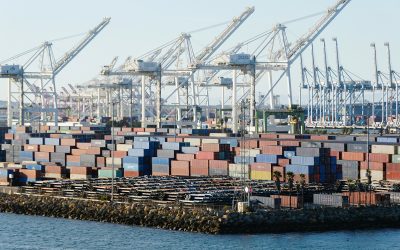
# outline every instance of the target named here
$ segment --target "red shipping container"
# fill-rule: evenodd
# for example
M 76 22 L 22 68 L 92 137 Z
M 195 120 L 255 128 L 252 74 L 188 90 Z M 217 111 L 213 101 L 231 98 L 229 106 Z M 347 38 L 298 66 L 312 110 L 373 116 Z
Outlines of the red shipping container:
M 225 160 L 210 160 L 209 162 L 209 166 L 210 168 L 221 169 L 228 169 L 229 161 Z
M 217 152 L 213 152 L 199 151 L 198 153 L 197 151 L 195 158 L 201 160 L 214 160 L 218 159 L 218 154 Z
M 140 172 L 138 171 L 124 170 L 124 177 L 136 177 L 140 176 Z
M 136 132 L 145 132 L 145 128 L 133 128 L 133 131 Z
M 399 181 L 400 179 L 400 172 L 392 172 L 386 171 L 386 180 L 390 180 Z
M 389 172 L 399 172 L 400 174 L 400 163 L 387 163 L 386 166 L 386 171 Z
M 390 158 L 389 154 L 374 153 L 370 153 L 369 156 L 369 161 L 371 162 L 375 162 L 388 163 Z
M 281 166 L 285 166 L 290 164 L 290 159 L 283 158 L 279 158 L 281 159 L 278 159 L 278 165 Z
M 385 164 L 380 162 L 369 162 L 369 168 L 370 170 L 374 170 L 385 171 Z M 361 162 L 360 165 L 360 169 L 364 169 L 364 170 L 368 169 L 368 163 L 366 162 Z
M 244 146 L 246 148 L 254 149 L 259 147 L 258 141 L 259 143 L 258 139 L 246 139 L 243 143 L 240 139 L 239 141 L 239 145 L 242 146 Z
M 365 153 L 361 152 L 342 152 L 342 160 L 346 160 L 359 161 L 364 161 L 365 159 Z
M 125 151 L 111 151 L 111 157 L 114 156 L 116 158 L 122 158 L 128 155 L 126 154 L 129 152 Z
M 266 133 L 268 134 L 260 134 L 260 136 L 261 138 L 274 139 L 278 138 L 278 134 L 270 133 Z
M 266 146 L 262 147 L 262 153 L 264 154 L 279 155 L 283 155 L 283 147 L 281 146 Z
M 300 145 L 300 141 L 279 141 L 279 145 L 284 146 L 292 146 L 299 147 Z
M 268 140 L 260 140 L 259 143 L 259 147 L 262 148 L 265 146 L 274 146 L 278 145 L 278 141 Z
M 295 139 L 296 138 L 295 135 L 291 134 L 279 134 L 278 137 L 280 139 Z
M 176 159 L 178 160 L 189 161 L 193 159 L 195 159 L 195 154 L 188 154 L 178 153 L 180 154 L 176 154 Z

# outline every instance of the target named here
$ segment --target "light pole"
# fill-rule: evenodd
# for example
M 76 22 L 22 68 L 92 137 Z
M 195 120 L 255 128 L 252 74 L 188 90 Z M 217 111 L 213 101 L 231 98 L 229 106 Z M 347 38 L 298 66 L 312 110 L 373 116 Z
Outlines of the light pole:
M 111 128 L 112 138 L 112 146 L 113 144 L 112 150 L 113 148 L 112 155 L 112 181 L 111 186 L 112 184 L 111 195 L 111 202 L 115 201 L 114 200 L 114 184 L 115 172 L 114 174 L 115 167 L 114 160 L 115 148 L 115 144 L 114 127 L 114 111 L 115 103 L 116 102 L 112 101 L 112 124 Z
M 371 202 L 371 176 L 369 160 L 369 142 L 370 144 L 369 139 L 369 115 L 367 117 L 367 171 L 366 176 L 368 180 L 368 188 L 370 195 L 370 204 Z M 368 110 L 368 114 L 371 114 L 370 113 L 371 103 L 367 103 Z

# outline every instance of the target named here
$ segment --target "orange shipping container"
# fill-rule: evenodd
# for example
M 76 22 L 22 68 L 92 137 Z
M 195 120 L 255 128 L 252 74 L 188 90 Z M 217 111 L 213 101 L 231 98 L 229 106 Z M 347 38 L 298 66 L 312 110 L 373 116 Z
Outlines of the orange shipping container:
M 191 166 L 196 168 L 197 167 L 207 167 L 208 169 L 209 165 L 209 161 L 208 160 L 194 159 L 190 161 L 190 164 Z
M 89 167 L 73 166 L 72 167 L 68 167 L 69 171 L 70 169 L 70 174 L 75 174 L 86 175 L 90 175 L 92 173 L 92 169 L 93 168 Z
M 171 175 L 182 176 L 190 176 L 190 162 L 188 161 L 171 161 Z
M 41 152 L 55 152 L 55 146 L 53 145 L 40 145 L 39 149 L 40 149 Z
M 342 152 L 342 160 L 346 160 L 359 161 L 364 161 L 365 159 L 365 153 L 361 152 Z
M 209 162 L 209 166 L 210 168 L 223 169 L 228 169 L 229 162 L 226 160 L 210 160 Z
M 36 152 L 39 151 L 39 145 L 33 145 L 25 144 L 24 147 L 24 151 Z
M 82 149 L 72 149 L 71 151 L 72 155 L 80 155 L 78 156 L 86 154 L 86 151 L 88 150 Z
M 64 138 L 66 139 L 61 139 L 61 143 L 60 144 L 64 146 L 76 146 L 76 139 Z
M 176 159 L 178 160 L 189 161 L 193 159 L 195 159 L 195 154 L 187 154 L 179 153 L 181 154 L 176 154 Z
M 86 143 L 81 142 L 77 143 L 77 148 L 80 149 L 87 149 L 91 147 L 91 143 Z
M 195 159 L 206 160 L 213 160 L 218 159 L 218 153 L 216 152 L 212 152 L 200 151 L 198 152 L 197 152 L 195 157 L 197 158 Z
M 191 165 L 190 170 L 190 175 L 193 176 L 208 176 L 209 174 L 209 170 L 208 166 L 195 166 Z
M 91 147 L 87 149 L 86 152 L 87 154 L 92 155 L 101 155 L 101 148 L 99 147 Z

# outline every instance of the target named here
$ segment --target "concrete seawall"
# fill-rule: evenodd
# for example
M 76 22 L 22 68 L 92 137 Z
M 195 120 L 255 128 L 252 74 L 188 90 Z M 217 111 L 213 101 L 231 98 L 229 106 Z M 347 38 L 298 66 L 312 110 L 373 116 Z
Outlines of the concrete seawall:
M 400 227 L 400 207 L 355 207 L 343 209 L 339 208 L 323 208 L 299 210 L 282 210 L 251 212 L 243 214 L 228 211 L 218 212 L 211 209 L 187 209 L 176 206 L 162 206 L 154 204 L 139 204 L 113 203 L 88 200 L 13 194 L 0 194 L 0 212 L 5 212 L 21 214 L 65 218 L 144 226 L 173 230 L 199 232 L 212 234 L 225 233 L 271 233 L 297 231 L 315 231 L 345 229 L 355 229 L 389 227 Z

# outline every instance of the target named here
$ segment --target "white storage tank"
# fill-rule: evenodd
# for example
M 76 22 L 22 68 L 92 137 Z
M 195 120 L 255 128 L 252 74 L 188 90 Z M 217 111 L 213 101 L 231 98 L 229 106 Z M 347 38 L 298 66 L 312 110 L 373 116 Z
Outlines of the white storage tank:
M 0 65 L 0 74 L 3 75 L 18 75 L 22 73 L 22 68 L 18 65 Z
M 230 65 L 245 65 L 250 64 L 252 63 L 252 59 L 250 54 L 240 53 L 238 54 L 234 54 L 230 55 L 229 62 Z

